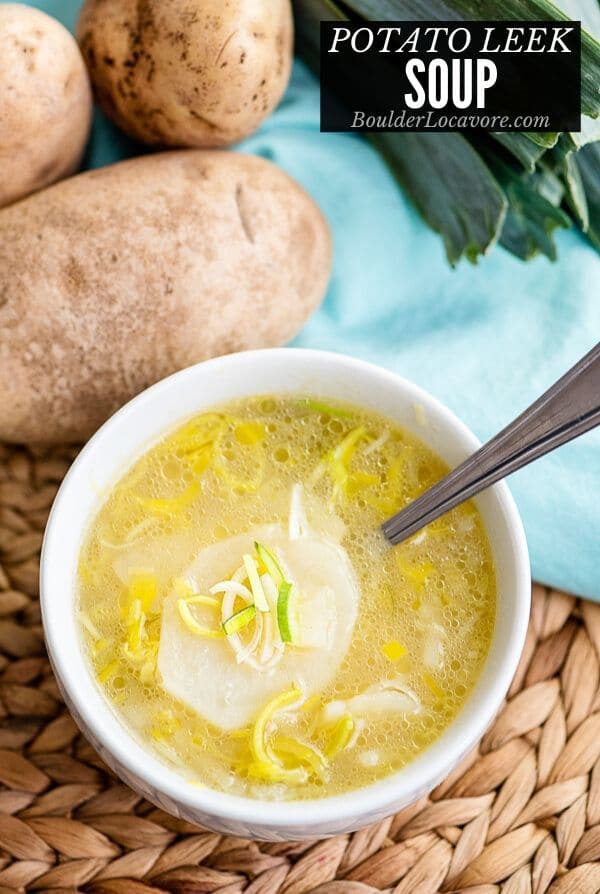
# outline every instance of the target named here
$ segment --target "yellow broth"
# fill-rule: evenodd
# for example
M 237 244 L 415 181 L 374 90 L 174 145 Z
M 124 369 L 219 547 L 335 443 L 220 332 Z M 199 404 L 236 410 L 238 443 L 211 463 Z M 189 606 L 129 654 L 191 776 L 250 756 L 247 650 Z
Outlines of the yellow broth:
M 488 541 L 477 509 L 470 503 L 456 509 L 402 545 L 390 549 L 380 532 L 380 523 L 447 473 L 447 466 L 414 435 L 369 410 L 297 396 L 268 396 L 232 402 L 196 417 L 146 452 L 113 488 L 86 535 L 80 561 L 78 603 L 83 641 L 94 675 L 123 723 L 150 751 L 177 768 L 190 782 L 256 798 L 305 799 L 337 794 L 367 785 L 401 768 L 436 740 L 460 711 L 478 679 L 493 634 L 496 600 L 495 575 Z M 329 755 L 326 772 L 313 772 L 302 754 L 282 753 L 278 758 L 288 767 L 303 765 L 309 778 L 301 786 L 253 774 L 252 727 L 227 733 L 217 729 L 164 691 L 156 664 L 161 625 L 161 602 L 173 588 L 174 580 L 205 546 L 272 521 L 287 524 L 291 488 L 299 481 L 305 488 L 308 511 L 321 512 L 323 524 L 337 517 L 346 525 L 342 540 L 360 585 L 360 608 L 350 647 L 333 682 L 292 714 L 278 714 L 266 729 L 274 748 L 282 735 Z M 344 748 L 344 731 L 323 721 L 323 706 L 335 699 L 347 699 L 380 682 L 401 677 L 420 699 L 419 713 L 396 712 L 365 718 L 353 727 L 353 741 Z M 134 597 L 143 608 L 143 624 L 131 616 Z M 338 446 L 350 444 L 339 462 L 331 461 Z M 123 569 L 129 568 L 129 583 L 123 582 Z

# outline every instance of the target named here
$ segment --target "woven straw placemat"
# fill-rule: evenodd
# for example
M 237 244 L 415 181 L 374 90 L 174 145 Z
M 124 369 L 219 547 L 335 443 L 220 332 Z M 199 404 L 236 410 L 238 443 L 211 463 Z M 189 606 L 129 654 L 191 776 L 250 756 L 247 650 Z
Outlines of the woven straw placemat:
M 39 549 L 49 506 L 75 452 L 69 448 L 36 453 L 0 445 L 0 894 L 20 890 L 98 894 L 207 894 L 217 891 L 227 894 L 374 894 L 381 891 L 408 894 L 461 891 L 473 894 L 593 894 L 600 891 L 600 607 L 534 586 L 533 611 L 524 653 L 506 704 L 476 750 L 430 796 L 388 820 L 350 836 L 291 844 L 264 844 L 224 837 L 175 819 L 139 798 L 111 774 L 80 734 L 64 707 L 44 653 L 37 594 Z

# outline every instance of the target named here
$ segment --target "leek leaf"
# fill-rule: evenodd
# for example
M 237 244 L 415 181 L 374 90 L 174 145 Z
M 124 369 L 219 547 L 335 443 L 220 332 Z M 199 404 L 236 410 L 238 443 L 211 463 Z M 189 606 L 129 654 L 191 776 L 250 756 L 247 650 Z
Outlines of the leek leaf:
M 545 147 L 541 146 L 524 133 L 495 132 L 489 135 L 512 154 L 521 164 L 526 171 L 533 172 L 537 163 L 542 157 L 545 151 Z
M 509 207 L 500 242 L 502 246 L 524 261 L 529 260 L 541 253 L 556 261 L 557 253 L 552 234 L 557 227 L 569 228 L 570 224 L 569 216 L 553 206 L 533 190 L 528 190 L 526 184 L 517 183 L 508 191 Z
M 577 20 L 581 20 L 583 28 L 597 40 L 600 40 L 600 4 L 583 0 L 554 0 L 555 5 L 570 18 Z M 581 130 L 577 133 L 564 134 L 570 140 L 570 149 L 578 149 L 589 143 L 600 139 L 600 117 L 595 119 L 582 115 Z
M 432 133 L 400 133 L 378 134 L 374 139 L 407 192 L 428 224 L 443 237 L 449 262 L 454 265 L 464 255 L 473 262 L 490 248 L 499 237 L 507 208 L 507 202 L 497 182 L 480 156 L 465 137 L 458 133 Z
M 596 118 L 592 118 L 582 114 L 581 123 L 581 130 L 578 132 L 572 132 L 563 134 L 562 139 L 568 140 L 570 150 L 577 150 L 590 143 L 600 140 L 600 117 Z
M 596 143 L 587 146 L 577 153 L 576 160 L 586 197 L 589 219 L 587 234 L 591 242 L 600 250 L 600 144 Z
M 556 145 L 561 134 L 554 132 L 543 133 L 541 132 L 528 132 L 528 137 L 538 146 L 543 149 L 551 148 Z
M 571 19 L 577 20 L 581 20 L 583 28 L 598 39 L 600 36 L 600 4 L 596 3 L 590 3 L 589 0 L 552 0 L 555 6 Z
M 540 253 L 545 255 L 552 260 L 556 260 L 556 249 L 553 237 L 554 230 L 559 227 L 568 228 L 572 223 L 567 214 L 559 207 L 564 193 L 563 184 L 549 168 L 540 168 L 533 174 L 520 174 L 498 159 L 490 163 L 502 186 L 507 197 L 509 205 L 500 240 L 502 245 L 522 260 L 528 260 Z
M 559 164 L 555 171 L 561 174 L 565 187 L 565 199 L 567 204 L 583 232 L 587 232 L 589 220 L 588 204 L 580 170 L 577 162 L 575 153 L 569 153 Z

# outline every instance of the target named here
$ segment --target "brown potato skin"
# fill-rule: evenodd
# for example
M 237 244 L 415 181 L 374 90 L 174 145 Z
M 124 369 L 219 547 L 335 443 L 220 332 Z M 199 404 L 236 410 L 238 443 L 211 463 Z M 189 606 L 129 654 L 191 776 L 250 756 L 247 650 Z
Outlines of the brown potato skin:
M 79 166 L 90 131 L 92 111 L 92 96 L 87 71 L 77 44 L 71 34 L 57 21 L 39 10 L 15 3 L 0 4 L 0 207 L 5 206 L 74 172 Z
M 278 103 L 289 81 L 293 51 L 293 18 L 290 0 L 85 0 L 76 30 L 94 87 L 96 99 L 106 114 L 126 133 L 148 144 L 166 147 L 226 147 L 253 133 Z
M 129 398 L 168 374 L 214 355 L 282 344 L 294 336 L 325 295 L 331 268 L 331 240 L 327 222 L 313 201 L 296 182 L 269 161 L 232 152 L 181 150 L 139 158 L 78 175 L 0 212 L 0 441 L 52 443 L 83 440 Z

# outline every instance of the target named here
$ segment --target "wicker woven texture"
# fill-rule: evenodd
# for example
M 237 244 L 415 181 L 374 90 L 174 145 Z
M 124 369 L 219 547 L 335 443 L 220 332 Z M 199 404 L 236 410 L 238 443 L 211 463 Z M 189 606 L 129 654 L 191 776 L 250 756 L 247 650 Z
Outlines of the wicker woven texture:
M 207 894 L 211 892 L 259 894 L 374 894 L 381 891 L 408 894 L 461 891 L 473 894 L 593 894 L 600 891 L 600 607 L 535 586 L 532 616 L 524 654 L 506 704 L 476 750 L 431 796 L 372 828 L 336 839 L 290 844 L 263 844 L 223 837 L 172 818 L 144 801 L 113 777 L 79 733 L 65 709 L 44 653 L 37 596 L 38 555 L 47 514 L 57 487 L 74 454 L 70 449 L 34 454 L 0 445 L 0 894 L 20 890 L 106 894 Z

